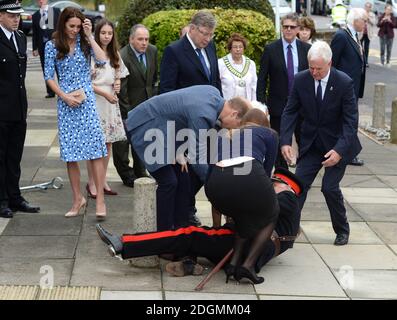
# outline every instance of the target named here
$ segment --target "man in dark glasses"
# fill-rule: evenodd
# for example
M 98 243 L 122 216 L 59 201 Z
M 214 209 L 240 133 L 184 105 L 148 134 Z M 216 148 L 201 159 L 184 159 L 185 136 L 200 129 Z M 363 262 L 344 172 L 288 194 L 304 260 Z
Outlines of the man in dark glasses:
M 269 110 L 271 127 L 280 134 L 280 126 L 281 116 L 292 88 L 294 76 L 297 72 L 308 69 L 307 55 L 310 45 L 300 41 L 297 37 L 298 29 L 298 14 L 288 14 L 281 19 L 281 27 L 282 37 L 278 40 L 266 45 L 261 59 L 257 85 L 257 100 L 266 104 Z M 279 152 L 276 161 L 276 166 L 287 168 L 289 167 Z M 299 125 L 295 132 L 297 140 L 299 138 Z M 266 89 L 269 82 L 269 87 L 268 94 L 266 94 Z

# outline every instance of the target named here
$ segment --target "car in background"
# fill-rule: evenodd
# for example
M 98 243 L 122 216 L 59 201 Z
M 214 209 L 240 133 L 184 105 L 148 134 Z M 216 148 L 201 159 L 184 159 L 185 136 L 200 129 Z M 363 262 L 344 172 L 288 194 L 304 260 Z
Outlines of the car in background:
M 93 26 L 101 19 L 105 16 L 103 12 L 95 11 L 86 9 L 79 4 L 72 1 L 52 1 L 50 0 L 48 4 L 51 7 L 60 8 L 61 12 L 67 7 L 73 7 L 77 8 L 88 18 L 92 21 Z M 32 27 L 32 16 L 39 8 L 34 0 L 33 0 L 31 4 L 23 8 L 25 12 L 21 14 L 22 27 L 21 25 L 22 31 L 26 34 L 30 34 Z
M 280 17 L 282 17 L 290 13 L 292 13 L 292 10 L 289 4 L 284 0 L 279 0 L 279 11 Z M 269 0 L 270 3 L 273 9 L 275 15 L 276 13 L 276 0 Z

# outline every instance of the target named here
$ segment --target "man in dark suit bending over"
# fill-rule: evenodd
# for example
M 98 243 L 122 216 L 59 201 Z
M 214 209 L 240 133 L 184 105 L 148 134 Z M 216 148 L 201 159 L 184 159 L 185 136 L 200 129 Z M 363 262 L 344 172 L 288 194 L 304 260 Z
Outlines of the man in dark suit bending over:
M 160 67 L 160 94 L 180 89 L 197 85 L 210 85 L 218 89 L 222 96 L 222 91 L 215 45 L 212 41 L 216 25 L 215 17 L 209 11 L 199 11 L 193 16 L 189 26 L 188 32 L 179 40 L 172 43 L 165 48 Z M 191 207 L 190 222 L 195 225 L 200 225 L 201 222 L 195 214 L 195 195 L 203 185 L 198 177 L 194 174 L 193 170 L 189 170 L 192 186 Z
M 299 114 L 303 116 L 296 174 L 301 180 L 303 184 L 303 191 L 299 199 L 300 208 L 302 209 L 308 192 L 317 174 L 324 165 L 325 169 L 321 190 L 325 198 L 329 210 L 334 231 L 337 235 L 334 245 L 347 245 L 350 230 L 342 195 L 339 184 L 343 177 L 347 164 L 361 151 L 361 146 L 357 136 L 358 120 L 358 109 L 354 89 L 354 84 L 351 78 L 344 73 L 331 67 L 332 52 L 328 44 L 322 41 L 316 41 L 308 52 L 309 70 L 296 74 L 292 91 L 281 119 L 281 132 L 280 143 L 283 156 L 287 162 L 291 162 L 294 157 L 294 151 L 291 145 L 292 137 Z
M 294 76 L 297 72 L 308 69 L 307 55 L 310 45 L 301 41 L 296 37 L 299 30 L 298 17 L 296 14 L 288 14 L 282 18 L 281 22 L 282 32 L 282 37 L 266 46 L 261 59 L 257 85 L 257 100 L 267 105 L 269 109 L 271 127 L 280 134 L 280 123 L 283 110 L 287 103 L 288 97 L 291 92 Z M 287 168 L 289 167 L 279 152 L 276 162 L 276 166 Z M 297 140 L 299 140 L 299 123 L 295 131 Z M 266 90 L 269 82 L 269 88 L 268 95 L 266 95 Z

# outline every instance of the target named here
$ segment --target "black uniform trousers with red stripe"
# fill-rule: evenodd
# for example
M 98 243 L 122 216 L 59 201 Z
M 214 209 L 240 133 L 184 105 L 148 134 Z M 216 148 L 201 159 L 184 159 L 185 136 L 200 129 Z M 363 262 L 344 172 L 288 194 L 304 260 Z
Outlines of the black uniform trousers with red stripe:
M 169 253 L 173 254 L 177 257 L 194 256 L 204 257 L 216 264 L 233 248 L 234 240 L 234 230 L 232 224 L 227 224 L 218 228 L 190 226 L 174 230 L 133 234 L 124 234 L 122 237 L 123 247 L 121 257 L 125 259 Z M 280 207 L 280 212 L 275 229 L 279 236 L 296 236 L 299 230 L 300 216 L 299 206 L 295 194 L 289 191 L 285 191 L 277 194 Z M 273 242 L 270 239 L 265 245 L 262 253 L 258 259 L 256 265 L 257 272 L 274 256 L 276 248 Z M 281 242 L 280 254 L 292 247 L 293 242 Z

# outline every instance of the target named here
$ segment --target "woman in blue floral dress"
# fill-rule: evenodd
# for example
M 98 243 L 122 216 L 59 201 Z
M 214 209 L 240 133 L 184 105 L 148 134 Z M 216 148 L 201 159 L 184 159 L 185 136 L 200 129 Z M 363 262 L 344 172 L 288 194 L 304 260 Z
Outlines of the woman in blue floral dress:
M 67 163 L 68 174 L 73 194 L 73 204 L 71 210 L 64 216 L 69 217 L 77 216 L 87 203 L 81 192 L 80 185 L 80 171 L 78 161 L 89 160 L 92 166 L 97 191 L 96 204 L 96 214 L 98 219 L 103 219 L 106 215 L 106 209 L 103 192 L 104 174 L 103 159 L 107 154 L 104 138 L 95 105 L 95 97 L 91 83 L 90 70 L 90 59 L 94 58 L 98 64 L 105 63 L 106 55 L 95 41 L 92 32 L 91 22 L 76 8 L 68 7 L 62 11 L 58 24 L 58 30 L 55 34 L 52 41 L 47 42 L 45 50 L 45 78 L 49 86 L 58 95 L 58 130 L 61 160 Z M 58 83 L 54 80 L 55 72 L 57 73 Z

